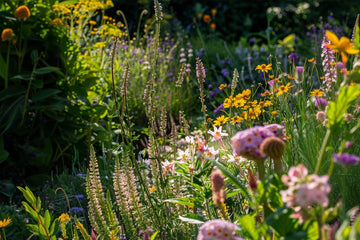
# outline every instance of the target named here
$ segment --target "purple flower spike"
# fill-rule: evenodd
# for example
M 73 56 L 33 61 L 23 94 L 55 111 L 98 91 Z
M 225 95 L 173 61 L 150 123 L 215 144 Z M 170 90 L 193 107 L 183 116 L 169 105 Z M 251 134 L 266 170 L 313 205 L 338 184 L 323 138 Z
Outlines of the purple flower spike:
M 338 163 L 344 166 L 344 167 L 357 165 L 359 163 L 360 159 L 358 156 L 349 154 L 348 153 L 344 153 L 342 154 L 333 154 L 333 159 L 335 163 Z
M 315 102 L 315 106 L 317 107 L 321 106 L 325 106 L 324 107 L 328 105 L 327 99 L 326 101 L 324 98 L 317 97 Z

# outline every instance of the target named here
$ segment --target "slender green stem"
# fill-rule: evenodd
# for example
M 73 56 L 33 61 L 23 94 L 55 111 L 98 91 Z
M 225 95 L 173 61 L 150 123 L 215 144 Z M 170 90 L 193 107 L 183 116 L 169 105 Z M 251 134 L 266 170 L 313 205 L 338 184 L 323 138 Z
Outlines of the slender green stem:
M 258 172 L 258 178 L 260 181 L 264 180 L 265 176 L 265 171 L 264 160 L 256 160 L 255 163 L 256 161 Z
M 5 81 L 5 90 L 8 86 L 8 77 L 9 65 L 10 49 L 10 43 L 11 45 L 10 40 L 8 44 L 8 48 L 6 60 L 5 77 L 4 75 Z
M 315 174 L 319 174 L 320 169 L 323 159 L 326 147 L 328 144 L 330 138 L 331 132 L 331 131 L 332 130 L 328 129 L 325 136 L 323 141 L 322 144 L 320 151 L 319 156 L 317 160 L 317 166 L 316 164 Z
M 2 229 L 3 231 L 4 240 L 6 240 L 5 228 Z

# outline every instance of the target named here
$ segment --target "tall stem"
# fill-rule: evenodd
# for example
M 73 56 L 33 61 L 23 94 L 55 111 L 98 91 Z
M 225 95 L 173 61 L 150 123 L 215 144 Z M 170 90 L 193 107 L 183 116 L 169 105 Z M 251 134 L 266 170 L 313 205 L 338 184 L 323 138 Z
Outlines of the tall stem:
M 316 164 L 315 174 L 319 174 L 320 169 L 323 159 L 326 147 L 328 144 L 330 138 L 331 132 L 330 128 L 329 130 L 328 128 L 327 131 L 323 141 L 322 144 L 320 151 L 319 156 L 317 160 L 317 166 Z
M 254 162 L 256 162 L 258 170 L 258 178 L 260 181 L 264 180 L 265 176 L 265 171 L 264 160 L 257 160 Z

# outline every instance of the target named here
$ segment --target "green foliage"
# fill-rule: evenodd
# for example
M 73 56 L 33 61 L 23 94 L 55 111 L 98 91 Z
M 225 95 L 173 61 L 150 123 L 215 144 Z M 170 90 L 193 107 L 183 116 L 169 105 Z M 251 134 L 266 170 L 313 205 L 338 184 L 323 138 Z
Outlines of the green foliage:
M 36 222 L 36 224 L 28 224 L 26 225 L 30 232 L 37 236 L 41 239 L 56 240 L 56 236 L 60 223 L 59 219 L 55 218 L 54 220 L 51 216 L 49 210 L 45 210 L 44 216 L 40 214 L 41 208 L 41 201 L 39 197 L 36 198 L 32 191 L 27 187 L 23 188 L 21 187 L 17 188 L 22 192 L 24 197 L 28 201 L 22 203 L 26 211 Z

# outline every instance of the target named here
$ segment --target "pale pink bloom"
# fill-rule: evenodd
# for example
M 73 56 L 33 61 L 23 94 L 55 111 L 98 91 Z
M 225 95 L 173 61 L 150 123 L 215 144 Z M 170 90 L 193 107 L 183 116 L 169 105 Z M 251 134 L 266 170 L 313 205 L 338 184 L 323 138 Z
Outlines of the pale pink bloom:
M 165 175 L 167 171 L 171 172 L 172 175 L 174 175 L 175 171 L 175 162 L 170 162 L 167 160 L 166 160 L 160 164 L 162 164 L 163 175 Z
M 177 160 L 179 160 L 181 162 L 188 160 L 190 160 L 191 159 L 189 149 L 187 149 L 184 151 L 180 149 L 178 149 L 178 156 Z

